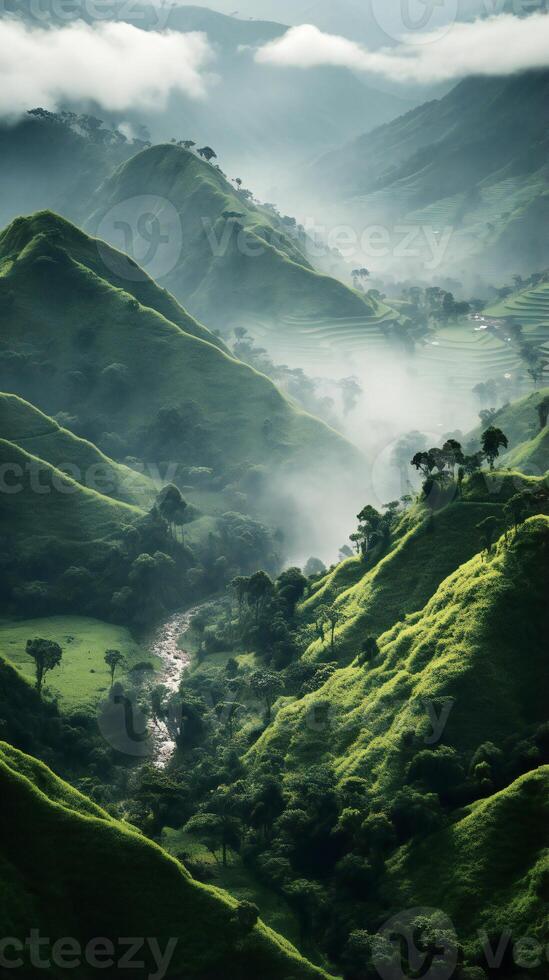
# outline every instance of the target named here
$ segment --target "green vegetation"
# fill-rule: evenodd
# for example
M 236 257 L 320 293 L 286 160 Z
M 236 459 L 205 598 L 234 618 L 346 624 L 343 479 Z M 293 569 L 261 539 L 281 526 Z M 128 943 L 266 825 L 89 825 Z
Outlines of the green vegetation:
M 110 668 L 104 663 L 106 650 L 117 649 L 125 659 L 124 667 L 118 671 L 117 678 L 123 682 L 130 669 L 146 661 L 156 667 L 156 661 L 136 642 L 125 628 L 85 617 L 66 616 L 25 620 L 13 622 L 0 620 L 0 657 L 14 666 L 31 682 L 34 674 L 34 666 L 25 649 L 27 640 L 34 637 L 43 637 L 58 644 L 64 650 L 61 665 L 47 678 L 45 687 L 49 694 L 56 698 L 63 711 L 80 710 L 94 710 L 100 700 L 107 695 L 110 684 Z
M 377 925 L 404 908 L 430 907 L 444 910 L 457 930 L 461 953 L 469 967 L 486 965 L 477 933 L 482 926 L 493 937 L 511 922 L 514 940 L 531 928 L 533 936 L 543 938 L 543 829 L 546 821 L 548 743 L 543 687 L 546 642 L 545 575 L 549 529 L 547 516 L 528 517 L 535 509 L 548 510 L 544 483 L 519 474 L 477 471 L 462 481 L 458 499 L 437 507 L 419 501 L 404 513 L 394 504 L 382 515 L 367 507 L 360 513 L 360 558 L 348 560 L 322 580 L 309 582 L 294 568 L 274 582 L 264 575 L 235 579 L 228 599 L 207 609 L 196 627 L 198 659 L 181 686 L 184 703 L 195 705 L 200 721 L 179 738 L 177 763 L 191 778 L 192 816 L 183 827 L 219 857 L 226 851 L 293 909 L 299 923 L 299 947 L 310 956 L 316 945 L 355 980 L 351 963 L 360 935 L 365 953 L 357 977 L 367 976 Z M 522 808 L 531 832 L 523 843 L 512 844 L 523 822 L 510 816 Z M 440 854 L 441 876 L 432 876 L 432 854 Z M 451 455 L 443 466 L 459 463 L 457 442 Z M 440 486 L 452 480 L 440 465 Z M 256 653 L 253 663 L 241 653 L 251 649 Z
M 474 79 L 308 168 L 330 184 L 342 215 L 418 231 L 403 282 L 359 256 L 349 266 L 327 245 L 316 269 L 306 228 L 221 172 L 214 137 L 201 127 L 153 147 L 143 126 L 134 141 L 89 115 L 38 109 L 0 133 L 0 176 L 39 147 L 44 156 L 29 163 L 30 201 L 53 201 L 100 236 L 96 239 L 49 210 L 17 218 L 0 234 L 0 919 L 5 936 L 20 937 L 25 980 L 39 980 L 28 925 L 54 943 L 68 934 L 81 950 L 100 935 L 113 951 L 105 976 L 119 976 L 127 936 L 143 936 L 134 980 L 330 980 L 366 980 L 423 974 L 450 980 L 440 951 L 455 956 L 454 980 L 520 980 L 523 936 L 541 952 L 547 939 L 549 728 L 547 717 L 547 565 L 549 554 L 548 272 L 545 231 L 547 133 L 540 128 L 549 77 L 547 71 Z M 279 38 L 279 28 L 182 8 L 172 12 L 171 29 L 212 23 L 227 68 L 244 33 L 253 46 L 237 58 L 256 77 L 256 32 Z M 285 556 L 329 555 L 339 512 L 356 527 L 329 570 L 319 557 L 288 568 Z M 167 244 L 162 289 L 136 264 L 135 231 L 150 245 L 144 266 Z M 375 459 L 369 478 L 362 455 L 330 425 L 354 425 Z M 377 508 L 371 489 L 391 480 L 395 472 L 407 493 Z M 0 213 L 16 212 L 21 193 L 18 174 L 10 179 Z M 397 422 L 417 394 L 413 423 L 442 435 L 430 438 Z M 377 413 L 374 403 L 380 364 L 388 409 Z M 332 358 L 330 378 L 309 376 L 309 367 Z M 462 434 L 474 398 L 481 426 Z M 104 242 L 122 230 L 130 257 Z M 548 969 L 541 953 L 527 975 L 542 980 Z M 92 962 L 74 967 L 77 980 L 93 980 Z M 47 972 L 57 980 L 67 972 L 57 961 Z M 318 269 L 340 272 L 353 289 Z
M 519 778 L 501 791 L 468 807 L 455 823 L 420 843 L 401 848 L 387 864 L 387 892 L 394 907 L 410 907 L 413 903 L 444 909 L 451 919 L 462 923 L 466 956 L 473 962 L 484 963 L 479 932 L 491 936 L 500 935 L 502 922 L 512 937 L 529 937 L 543 945 L 546 935 L 543 914 L 544 884 L 549 870 L 545 839 L 549 809 L 549 766 L 544 766 Z M 543 965 L 540 971 L 532 970 L 532 976 L 543 975 Z M 509 948 L 503 962 L 508 961 Z
M 112 457 L 161 467 L 165 460 L 178 464 L 177 478 L 200 494 L 199 473 L 204 484 L 218 491 L 229 484 L 237 491 L 245 491 L 245 474 L 257 467 L 324 465 L 328 476 L 334 462 L 357 465 L 359 455 L 335 432 L 294 407 L 270 381 L 181 326 L 183 311 L 169 319 L 112 284 L 108 272 L 97 274 L 97 245 L 67 222 L 45 212 L 30 219 L 18 219 L 0 237 L 0 292 L 8 301 L 0 369 L 7 387 L 24 397 L 32 392 L 32 400 L 52 416 L 61 412 L 72 418 L 71 429 L 87 438 Z M 265 438 L 265 419 L 271 420 L 270 438 Z M 21 323 L 25 321 L 25 343 L 21 334 Z
M 272 209 L 254 202 L 250 192 L 231 185 L 220 170 L 198 158 L 194 153 L 172 144 L 150 147 L 126 163 L 101 187 L 89 225 L 96 232 L 104 213 L 119 203 L 144 194 L 154 194 L 174 204 L 181 220 L 183 247 L 175 269 L 165 277 L 170 289 L 197 317 L 218 325 L 241 324 L 246 317 L 275 322 L 288 316 L 313 320 L 330 317 L 335 321 L 357 318 L 367 322 L 370 317 L 379 318 L 374 304 L 360 293 L 349 289 L 337 280 L 314 271 L 307 257 L 307 235 L 291 220 L 282 218 Z
M 327 976 L 304 961 L 288 942 L 260 923 L 251 927 L 243 923 L 238 902 L 219 890 L 194 882 L 184 868 L 168 854 L 70 788 L 43 765 L 2 743 L 0 749 L 0 774 L 3 801 L 0 815 L 2 879 L 0 890 L 0 913 L 7 935 L 27 939 L 29 922 L 54 940 L 69 934 L 84 947 L 90 939 L 99 935 L 112 938 L 118 960 L 126 950 L 118 936 L 154 936 L 163 952 L 172 936 L 176 941 L 166 975 L 205 978 L 228 970 L 235 980 L 253 975 L 270 978 Z M 144 978 L 155 970 L 150 947 L 143 950 L 144 966 L 133 971 L 135 976 Z M 26 975 L 33 978 L 41 972 L 26 964 Z M 132 871 L 132 887 L 128 889 L 128 868 Z M 61 976 L 64 971 L 54 967 L 52 976 Z
M 103 495 L 143 508 L 154 503 L 157 491 L 151 479 L 109 458 L 88 441 L 77 437 L 69 428 L 65 428 L 30 404 L 15 395 L 0 393 L 0 416 L 4 437 L 32 456 L 36 457 L 56 468 L 65 467 L 68 474 L 79 483 L 91 485 Z M 75 421 L 69 416 L 67 422 Z

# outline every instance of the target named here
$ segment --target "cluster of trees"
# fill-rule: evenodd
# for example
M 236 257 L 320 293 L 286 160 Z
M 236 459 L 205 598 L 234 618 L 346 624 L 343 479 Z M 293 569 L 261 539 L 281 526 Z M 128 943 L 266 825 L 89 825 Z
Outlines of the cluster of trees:
M 380 512 L 371 505 L 366 505 L 357 516 L 359 523 L 357 531 L 350 536 L 357 553 L 364 558 L 369 557 L 370 553 L 382 550 L 386 547 L 390 540 L 391 533 L 398 515 L 401 511 L 403 501 L 393 501 L 383 506 L 384 513 Z
M 120 146 L 128 143 L 135 151 L 152 145 L 149 130 L 144 125 L 138 125 L 136 129 L 137 134 L 135 138 L 129 139 L 117 128 L 90 114 L 81 114 L 71 111 L 52 112 L 40 107 L 28 111 L 27 115 L 33 119 L 50 125 L 63 128 L 95 144 L 103 146 Z
M 466 455 L 461 444 L 456 439 L 448 439 L 442 447 L 435 447 L 417 452 L 411 460 L 411 465 L 424 476 L 423 491 L 427 498 L 434 488 L 443 488 L 455 481 L 460 488 L 466 476 L 471 476 L 480 471 L 485 461 L 489 464 L 490 471 L 494 470 L 496 461 L 499 457 L 501 450 L 508 447 L 508 438 L 502 430 L 494 426 L 490 426 L 481 435 L 481 449 L 474 453 Z

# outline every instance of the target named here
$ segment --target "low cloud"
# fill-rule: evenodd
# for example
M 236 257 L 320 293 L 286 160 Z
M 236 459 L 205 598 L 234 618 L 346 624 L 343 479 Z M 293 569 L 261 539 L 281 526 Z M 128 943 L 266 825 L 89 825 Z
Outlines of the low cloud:
M 338 66 L 383 76 L 400 82 L 433 83 L 447 81 L 469 75 L 507 75 L 533 68 L 549 67 L 549 13 L 535 13 L 525 19 L 510 15 L 495 16 L 469 23 L 455 23 L 442 37 L 440 32 L 422 35 L 418 43 L 373 51 L 343 37 L 324 33 L 313 25 L 305 24 L 290 29 L 280 38 L 266 44 L 256 51 L 255 59 L 258 63 L 284 67 L 312 68 L 324 65 Z
M 208 82 L 207 67 L 214 54 L 206 36 L 200 33 L 148 32 L 122 22 L 103 22 L 90 26 L 80 21 L 61 28 L 33 28 L 14 20 L 1 20 L 0 25 L 0 113 L 4 115 L 17 113 L 32 106 L 41 106 L 51 110 L 65 101 L 92 100 L 109 110 L 162 106 L 172 91 L 178 91 L 192 98 L 200 98 L 205 95 Z

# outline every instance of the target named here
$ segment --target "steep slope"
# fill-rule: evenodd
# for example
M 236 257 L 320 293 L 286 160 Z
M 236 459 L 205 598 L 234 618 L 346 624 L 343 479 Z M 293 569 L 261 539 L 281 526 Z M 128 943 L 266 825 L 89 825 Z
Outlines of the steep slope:
M 2 439 L 0 443 L 0 458 L 8 491 L 4 494 L 0 519 L 0 533 L 9 537 L 21 557 L 21 549 L 33 554 L 37 541 L 55 541 L 58 549 L 79 542 L 90 551 L 102 542 L 113 538 L 125 526 L 135 522 L 145 513 L 138 508 L 107 497 L 73 480 L 64 472 L 26 451 L 15 444 Z
M 544 575 L 549 537 L 549 517 L 530 518 L 507 544 L 502 538 L 491 557 L 475 556 L 445 580 L 420 612 L 409 615 L 380 638 L 380 653 L 369 667 L 354 665 L 338 670 L 319 691 L 279 711 L 275 720 L 251 752 L 251 759 L 273 749 L 288 756 L 288 769 L 331 760 L 339 779 L 352 774 L 365 778 L 373 796 L 388 803 L 406 782 L 409 767 L 417 748 L 431 733 L 425 703 L 441 706 L 451 698 L 454 703 L 444 731 L 443 744 L 457 750 L 466 770 L 476 750 L 487 740 L 500 744 L 507 738 L 517 739 L 546 720 L 546 707 L 542 693 L 548 625 Z M 320 731 L 305 722 L 322 704 L 329 704 L 328 720 Z M 528 658 L 517 656 L 518 649 L 528 649 Z
M 491 936 L 499 935 L 504 922 L 512 945 L 527 935 L 543 945 L 547 938 L 543 909 L 547 875 L 549 868 L 546 844 L 546 830 L 549 817 L 549 767 L 545 766 L 518 779 L 505 789 L 486 800 L 473 804 L 455 824 L 419 844 L 403 848 L 388 863 L 385 887 L 394 909 L 410 908 L 415 904 L 443 910 L 454 923 L 458 923 L 468 959 L 483 962 L 482 933 Z
M 0 815 L 2 883 L 0 890 L 0 912 L 7 934 L 26 940 L 30 923 L 53 942 L 69 934 L 83 947 L 96 936 L 105 936 L 115 945 L 115 964 L 103 970 L 106 977 L 118 975 L 118 961 L 127 949 L 118 936 L 156 936 L 163 952 L 171 938 L 173 954 L 165 975 L 172 978 L 184 976 L 208 979 L 228 971 L 232 977 L 307 978 L 327 976 L 301 958 L 289 944 L 259 922 L 252 930 L 239 924 L 237 904 L 225 894 L 194 882 L 182 866 L 157 847 L 80 795 L 41 764 L 3 743 L 0 747 L 0 776 L 3 802 Z M 132 976 L 143 978 L 154 972 L 150 946 L 141 954 L 144 964 L 132 968 Z M 73 973 L 77 978 L 89 978 L 95 971 L 83 962 Z M 53 977 L 64 976 L 65 969 L 53 963 L 48 972 Z M 25 975 L 33 978 L 42 972 L 26 962 Z M 131 868 L 131 888 L 127 877 Z
M 449 269 L 457 260 L 466 266 L 474 255 L 481 260 L 474 270 L 495 274 L 545 268 L 549 260 L 545 232 L 549 202 L 547 194 L 547 102 L 549 91 L 549 73 L 532 72 L 509 78 L 468 78 L 442 99 L 428 103 L 318 161 L 313 170 L 314 178 L 337 190 L 350 215 L 368 214 L 369 223 L 377 218 L 398 224 L 401 220 L 441 231 L 452 228 L 452 239 L 444 261 Z
M 549 397 L 549 387 L 540 389 L 517 401 L 504 406 L 495 413 L 492 424 L 502 429 L 509 441 L 509 449 L 502 458 L 502 464 L 513 469 L 539 475 L 544 474 L 549 468 L 549 455 L 547 449 L 547 426 L 540 430 L 540 419 L 537 409 L 542 402 Z M 471 443 L 478 442 L 481 432 L 480 426 L 467 438 Z M 525 469 L 528 464 L 531 468 Z
M 158 491 L 152 480 L 109 458 L 90 442 L 78 437 L 26 401 L 14 395 L 0 393 L 0 417 L 1 431 L 6 439 L 31 456 L 39 458 L 57 469 L 62 469 L 78 483 L 97 490 L 104 496 L 111 497 L 124 503 L 144 508 L 152 505 Z
M 497 473 L 494 477 L 487 475 L 475 485 L 465 485 L 462 495 L 437 511 L 418 503 L 402 518 L 385 553 L 370 566 L 359 559 L 351 559 L 317 583 L 311 596 L 303 603 L 302 610 L 306 618 L 313 617 L 319 605 L 335 603 L 340 615 L 340 620 L 335 633 L 335 651 L 338 662 L 347 663 L 355 657 L 365 636 L 377 636 L 423 607 L 446 577 L 479 552 L 482 547 L 482 535 L 476 526 L 489 517 L 495 517 L 501 532 L 505 525 L 503 508 L 507 500 L 525 486 L 537 486 L 536 480 L 528 482 L 520 473 L 508 474 Z M 333 659 L 327 636 L 325 641 L 316 640 L 306 652 L 306 658 L 321 661 Z
M 238 192 L 216 168 L 180 147 L 160 145 L 144 151 L 123 165 L 99 190 L 88 226 L 93 232 L 113 237 L 112 216 L 123 217 L 135 227 L 139 217 L 140 197 L 145 194 L 157 197 L 157 216 L 162 224 L 175 207 L 181 223 L 181 245 L 174 249 L 169 269 L 163 280 L 193 314 L 211 324 L 227 326 L 249 321 L 270 322 L 272 326 L 288 317 L 315 322 L 318 318 L 369 320 L 390 316 L 390 311 L 331 278 L 314 271 L 306 256 L 306 241 L 270 209 L 251 203 L 243 192 Z
M 322 941 L 354 976 L 370 976 L 365 964 L 377 965 L 390 932 L 408 935 L 415 915 L 418 936 L 438 933 L 437 920 L 464 947 L 466 963 L 487 969 L 486 949 L 482 950 L 479 930 L 485 929 L 492 938 L 510 930 L 508 956 L 524 933 L 546 942 L 545 906 L 547 869 L 546 828 L 549 784 L 546 700 L 543 693 L 549 628 L 545 576 L 549 543 L 549 516 L 537 516 L 501 539 L 489 554 L 477 555 L 443 581 L 421 611 L 407 616 L 379 638 L 379 653 L 334 671 L 317 691 L 301 697 L 281 699 L 269 724 L 250 750 L 242 744 L 246 777 L 252 789 L 266 772 L 276 771 L 282 797 L 287 802 L 258 858 L 258 865 L 274 883 L 304 876 L 322 890 L 331 912 Z M 367 631 L 356 637 L 356 652 Z M 410 562 L 408 581 L 416 574 Z
M 153 279 L 126 254 L 110 247 L 107 243 L 94 239 L 69 222 L 57 218 L 48 210 L 27 218 L 17 218 L 0 234 L 0 255 L 7 263 L 8 270 L 15 256 L 27 249 L 33 238 L 43 235 L 52 246 L 58 245 L 69 252 L 74 263 L 91 274 L 91 281 L 102 280 L 117 290 L 121 290 L 134 297 L 141 306 L 149 308 L 178 326 L 187 334 L 205 341 L 226 351 L 225 347 L 214 334 L 191 317 L 187 313 L 166 290 L 160 288 Z M 86 350 L 84 342 L 81 349 Z
M 192 502 L 198 502 L 215 511 L 237 510 L 257 514 L 287 528 L 291 507 L 285 478 L 313 484 L 320 478 L 333 488 L 362 466 L 359 454 L 336 432 L 294 406 L 268 379 L 223 352 L 220 348 L 184 330 L 185 313 L 178 309 L 171 320 L 95 271 L 95 262 L 86 258 L 95 245 L 64 220 L 46 213 L 17 221 L 0 236 L 0 293 L 6 308 L 1 362 L 4 388 L 30 400 L 51 416 L 63 412 L 75 419 L 76 430 L 120 460 L 128 456 L 160 473 L 164 482 L 179 482 Z M 294 516 L 297 535 L 303 519 Z M 269 477 L 281 477 L 277 484 Z

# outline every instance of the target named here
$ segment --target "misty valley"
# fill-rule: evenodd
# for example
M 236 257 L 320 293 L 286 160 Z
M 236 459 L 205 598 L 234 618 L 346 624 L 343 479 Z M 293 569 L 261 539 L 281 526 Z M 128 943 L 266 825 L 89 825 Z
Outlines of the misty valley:
M 369 2 L 215 4 L 74 4 L 6 0 L 0 20 L 0 979 L 128 977 L 134 980 L 542 980 L 549 975 L 549 721 L 547 707 L 549 516 L 549 15 L 544 4 Z

